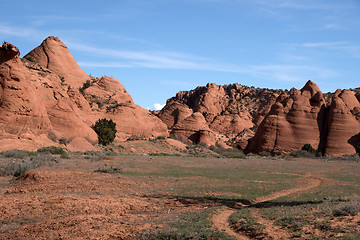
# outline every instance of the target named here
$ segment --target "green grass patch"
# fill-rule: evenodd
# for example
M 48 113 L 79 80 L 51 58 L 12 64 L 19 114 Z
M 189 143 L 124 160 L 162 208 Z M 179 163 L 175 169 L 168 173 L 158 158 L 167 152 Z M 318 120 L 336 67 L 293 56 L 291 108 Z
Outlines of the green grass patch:
M 161 181 L 172 182 L 174 191 L 171 194 L 178 196 L 191 197 L 207 197 L 212 195 L 206 194 L 209 192 L 222 192 L 233 193 L 238 197 L 240 193 L 242 199 L 253 200 L 258 197 L 269 194 L 273 192 L 293 187 L 297 176 L 289 175 L 275 174 L 259 172 L 253 169 L 235 168 L 190 167 L 170 166 L 167 166 L 155 169 L 151 171 L 141 171 L 141 169 L 134 171 L 127 171 L 124 169 L 123 175 L 135 177 L 158 177 L 157 181 Z M 222 195 L 220 196 L 226 198 L 235 198 L 229 195 L 231 194 Z M 198 184 L 193 184 L 195 180 Z
M 210 218 L 213 210 L 202 210 L 204 211 L 194 212 L 182 214 L 172 219 L 167 219 L 167 225 L 163 228 L 159 230 L 156 230 L 143 233 L 140 239 L 169 240 L 177 240 L 194 239 L 203 240 L 212 239 L 217 240 L 215 239 L 231 240 L 232 238 L 228 237 L 225 233 L 214 230 L 211 223 Z

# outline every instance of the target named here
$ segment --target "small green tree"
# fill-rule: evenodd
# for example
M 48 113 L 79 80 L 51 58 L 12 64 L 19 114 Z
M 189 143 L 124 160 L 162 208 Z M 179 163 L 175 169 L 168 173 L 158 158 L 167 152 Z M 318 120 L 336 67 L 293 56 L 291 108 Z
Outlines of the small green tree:
M 305 144 L 302 148 L 302 150 L 309 152 L 313 154 L 317 157 L 321 156 L 320 155 L 320 153 L 312 147 L 313 146 L 309 144 Z
M 116 129 L 116 123 L 115 123 L 111 120 L 112 119 L 108 120 L 105 118 L 97 120 L 95 124 L 91 126 L 97 134 L 98 136 L 98 140 L 99 144 L 101 144 L 105 146 L 113 142 L 114 141 L 117 130 Z

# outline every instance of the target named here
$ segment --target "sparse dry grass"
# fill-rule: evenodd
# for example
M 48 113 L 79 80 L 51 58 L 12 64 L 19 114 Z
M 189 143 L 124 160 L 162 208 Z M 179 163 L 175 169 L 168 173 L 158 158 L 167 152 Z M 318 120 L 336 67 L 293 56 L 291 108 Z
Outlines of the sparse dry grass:
M 118 222 L 139 221 L 144 228 L 129 228 L 133 237 L 147 239 L 229 239 L 226 235 L 213 229 L 210 221 L 212 212 L 220 206 L 225 206 L 236 209 L 241 204 L 249 204 L 257 198 L 275 192 L 305 184 L 304 176 L 311 173 L 324 180 L 319 187 L 273 200 L 265 204 L 242 209 L 230 218 L 234 228 L 240 231 L 248 231 L 250 236 L 261 238 L 272 236 L 264 234 L 264 227 L 252 213 L 255 208 L 259 215 L 298 239 L 325 239 L 331 237 L 335 239 L 341 235 L 346 239 L 356 239 L 359 235 L 359 230 L 354 224 L 359 215 L 359 202 L 354 194 L 359 192 L 360 172 L 359 163 L 347 161 L 328 161 L 324 159 L 277 159 L 259 158 L 239 159 L 208 157 L 199 157 L 193 158 L 177 156 L 118 155 L 107 158 L 105 152 L 88 152 L 84 155 L 80 153 L 70 154 L 70 159 L 60 161 L 50 155 L 28 157 L 15 160 L 19 163 L 23 160 L 36 162 L 56 164 L 56 168 L 47 167 L 47 171 L 58 173 L 54 179 L 47 175 L 52 183 L 48 186 L 43 182 L 15 186 L 9 185 L 16 192 L 7 196 L 16 199 L 18 191 L 22 191 L 21 198 L 31 199 L 38 197 L 46 201 L 48 209 L 52 209 L 48 217 L 60 214 L 57 203 L 46 200 L 50 197 L 67 196 L 80 202 L 75 205 L 67 205 L 67 212 L 73 214 L 88 210 L 90 206 L 81 204 L 90 200 L 98 208 L 105 208 L 112 213 L 118 211 L 110 206 L 103 206 L 99 199 L 111 197 L 116 203 L 121 202 L 127 210 L 120 215 L 112 216 L 113 223 L 107 221 L 106 226 L 113 228 L 119 226 Z M 29 218 L 35 219 L 31 226 L 36 227 L 41 221 L 31 214 L 43 211 L 41 203 L 32 206 L 37 210 L 26 213 Z M 106 234 L 104 222 L 94 217 L 90 221 Z M 0 237 L 30 226 L 25 222 L 3 234 L 0 230 Z M 146 202 L 140 207 L 130 201 L 134 200 Z M 0 183 L 0 193 L 6 192 L 6 186 Z M 61 178 L 64 171 L 68 174 L 65 181 Z M 12 162 L 13 158 L 3 158 L 7 163 Z M 100 174 L 93 171 L 107 172 L 117 174 Z M 14 219 L 3 224 L 10 224 L 18 220 Z M 91 234 L 97 234 L 96 228 L 91 230 Z M 342 212 L 339 217 L 337 211 Z M 27 191 L 33 195 L 28 196 Z M 69 229 L 74 227 L 69 225 Z

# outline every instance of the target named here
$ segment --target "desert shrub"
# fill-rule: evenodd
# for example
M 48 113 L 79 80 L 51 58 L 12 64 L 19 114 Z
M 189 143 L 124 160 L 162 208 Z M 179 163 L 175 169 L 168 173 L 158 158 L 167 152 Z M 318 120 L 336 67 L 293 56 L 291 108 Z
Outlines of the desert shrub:
M 344 154 L 346 155 L 336 156 L 331 156 L 326 158 L 330 161 L 343 161 L 356 162 L 360 162 L 360 156 L 356 154 L 350 155 Z
M 28 170 L 38 167 L 36 165 L 31 163 L 32 162 L 27 161 L 23 161 L 19 163 L 18 163 L 13 174 L 11 174 L 15 177 L 19 177 L 20 176 Z
M 87 159 L 91 161 L 101 161 L 105 155 L 103 152 L 97 151 L 86 151 L 85 153 L 84 151 L 85 159 Z
M 0 176 L 8 176 L 13 175 L 17 172 L 19 172 L 21 171 L 20 168 L 22 169 L 24 168 L 22 163 L 20 162 L 10 162 L 8 163 L 4 163 L 0 165 Z
M 147 155 L 152 156 L 172 156 L 172 154 L 166 153 L 150 153 Z
M 251 215 L 250 210 L 246 208 L 238 211 L 229 216 L 229 222 L 231 226 L 231 227 L 237 231 L 245 233 L 248 236 L 255 239 L 263 239 L 264 237 L 263 230 L 264 226 L 261 224 L 257 222 L 257 218 Z
M 301 150 L 303 150 L 309 152 L 313 154 L 317 157 L 321 156 L 320 155 L 320 153 L 316 150 L 309 144 L 305 144 L 302 148 Z
M 52 165 L 52 163 L 57 162 L 59 161 L 52 155 L 48 153 L 42 153 L 40 154 L 39 154 L 30 158 L 30 160 L 40 166 L 41 165 Z
M 59 139 L 59 143 L 65 145 L 66 146 L 70 141 L 63 137 Z
M 98 136 L 98 140 L 99 144 L 101 144 L 105 146 L 113 142 L 115 138 L 117 130 L 116 129 L 116 123 L 115 123 L 111 120 L 112 119 L 108 120 L 105 118 L 101 119 L 99 119 L 95 124 L 91 126 Z
M 28 57 L 25 57 L 25 59 L 31 62 L 35 62 L 34 63 L 36 62 L 34 58 L 30 56 L 26 56 Z
M 283 228 L 288 228 L 294 231 L 299 231 L 304 225 L 308 225 L 309 224 L 309 220 L 305 218 L 302 217 L 286 216 L 275 221 L 275 224 L 282 227 Z
M 31 156 L 30 159 L 24 159 L 20 161 L 14 161 L 0 164 L 0 176 L 8 176 L 13 175 L 14 177 L 18 177 L 28 170 L 37 168 L 41 166 L 49 165 L 53 165 L 53 164 L 58 162 L 56 158 L 50 154 L 47 154 L 42 153 Z
M 84 95 L 84 90 L 90 87 L 91 85 L 91 84 L 90 80 L 87 80 L 83 85 L 83 86 L 79 88 L 79 92 L 83 95 Z
M 60 157 L 60 158 L 65 159 L 69 159 L 70 158 L 67 152 L 65 152 L 61 154 Z
M 339 206 L 335 209 L 333 211 L 333 215 L 336 216 L 353 216 L 357 215 L 360 211 L 360 200 L 358 199 L 345 203 L 339 204 Z
M 295 150 L 297 151 L 292 151 L 290 154 L 290 156 L 298 158 L 313 158 L 316 156 L 312 153 L 304 150 Z
M 47 153 L 59 155 L 67 154 L 65 150 L 63 148 L 54 146 L 47 146 L 49 147 L 44 147 L 37 150 L 37 152 L 42 153 Z
M 209 149 L 225 157 L 230 158 L 245 158 L 245 155 L 242 150 L 241 150 L 237 148 L 229 148 L 227 149 L 219 147 L 216 147 L 212 145 Z
M 159 140 L 164 140 L 165 138 L 165 136 L 159 136 L 155 138 Z
M 6 158 L 13 158 L 24 159 L 32 155 L 36 155 L 36 153 L 32 152 L 25 151 L 21 150 L 9 150 L 1 152 L 0 156 Z
M 109 166 L 106 164 L 103 165 L 105 166 L 100 167 L 96 170 L 94 170 L 94 172 L 109 173 L 111 174 L 120 173 L 122 172 L 122 169 L 120 168 L 115 167 L 111 166 Z

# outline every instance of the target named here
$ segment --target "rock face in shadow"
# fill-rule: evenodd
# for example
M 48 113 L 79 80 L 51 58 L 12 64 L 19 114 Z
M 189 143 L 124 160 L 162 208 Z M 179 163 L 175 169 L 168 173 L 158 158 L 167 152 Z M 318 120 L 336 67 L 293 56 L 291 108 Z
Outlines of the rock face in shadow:
M 100 118 L 113 119 L 117 124 L 117 140 L 123 140 L 130 137 L 141 137 L 145 138 L 168 135 L 167 127 L 155 116 L 148 111 L 134 104 L 132 99 L 122 84 L 114 78 L 108 77 L 96 78 L 86 75 L 73 58 L 67 48 L 58 38 L 48 37 L 43 43 L 28 54 L 23 59 L 19 59 L 19 50 L 13 45 L 6 43 L 0 48 L 0 133 L 1 150 L 12 148 L 31 150 L 48 145 L 57 145 L 61 142 L 67 142 L 67 148 L 74 150 L 94 149 L 93 144 L 97 142 L 97 136 L 90 126 Z

